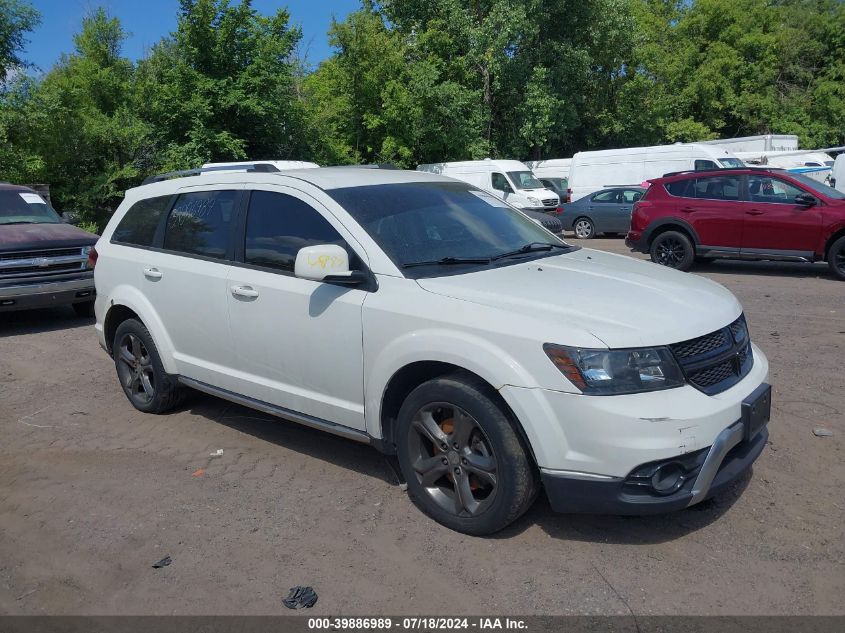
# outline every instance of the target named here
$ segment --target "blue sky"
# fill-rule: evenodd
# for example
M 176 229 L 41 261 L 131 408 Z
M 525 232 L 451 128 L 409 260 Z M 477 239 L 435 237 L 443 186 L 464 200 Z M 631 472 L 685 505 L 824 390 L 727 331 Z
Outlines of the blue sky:
M 175 30 L 179 0 L 28 0 L 42 15 L 42 25 L 30 34 L 24 58 L 47 72 L 61 55 L 73 51 L 73 34 L 79 31 L 83 16 L 102 5 L 113 16 L 119 18 L 125 30 L 131 33 L 124 46 L 123 53 L 132 59 L 138 59 L 163 36 Z M 293 24 L 301 26 L 303 33 L 301 47 L 310 63 L 315 65 L 331 53 L 326 34 L 333 16 L 340 20 L 359 7 L 359 0 L 253 0 L 253 8 L 264 14 L 270 14 L 280 7 L 287 7 Z

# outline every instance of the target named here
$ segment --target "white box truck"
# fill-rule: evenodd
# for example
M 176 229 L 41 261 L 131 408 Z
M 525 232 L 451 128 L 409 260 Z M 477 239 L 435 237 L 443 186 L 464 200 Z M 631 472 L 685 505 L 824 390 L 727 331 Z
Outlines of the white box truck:
M 558 207 L 560 202 L 557 194 L 542 185 L 531 170 L 524 163 L 514 160 L 503 160 L 483 159 L 485 160 L 450 162 L 417 165 L 417 170 L 438 174 L 464 181 L 492 194 L 517 208 L 538 211 L 553 211 Z
M 789 151 L 798 149 L 799 141 L 797 135 L 779 134 L 768 134 L 726 139 L 719 139 L 697 142 L 701 144 L 716 145 L 734 153 L 749 152 Z
M 600 189 L 618 186 L 639 186 L 649 179 L 661 177 L 666 173 L 693 170 L 705 170 L 736 167 L 744 167 L 744 162 L 726 150 L 713 145 L 679 143 L 672 145 L 578 152 L 573 156 L 569 177 L 569 194 L 573 202 Z

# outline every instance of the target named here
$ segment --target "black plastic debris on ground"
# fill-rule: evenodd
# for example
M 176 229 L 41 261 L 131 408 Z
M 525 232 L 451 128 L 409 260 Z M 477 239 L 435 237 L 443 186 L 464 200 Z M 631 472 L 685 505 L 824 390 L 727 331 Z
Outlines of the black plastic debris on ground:
M 166 556 L 166 557 L 158 561 L 151 566 L 156 569 L 162 568 L 168 566 L 173 562 L 170 556 Z
M 283 600 L 283 604 L 289 609 L 310 608 L 317 602 L 318 596 L 312 587 L 308 586 L 298 586 L 290 589 L 288 597 Z

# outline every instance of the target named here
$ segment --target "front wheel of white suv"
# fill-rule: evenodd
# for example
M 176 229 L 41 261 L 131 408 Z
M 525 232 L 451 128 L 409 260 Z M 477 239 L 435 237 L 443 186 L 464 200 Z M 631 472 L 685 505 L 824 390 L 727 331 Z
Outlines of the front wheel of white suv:
M 153 340 L 147 328 L 137 319 L 127 319 L 117 327 L 113 343 L 112 352 L 118 377 L 125 394 L 135 408 L 146 413 L 163 413 L 175 407 L 180 402 L 184 391 L 176 381 L 166 373 Z
M 397 422 L 396 437 L 398 461 L 408 484 L 409 495 L 419 508 L 446 527 L 471 535 L 488 535 L 500 530 L 521 516 L 534 501 L 538 488 L 534 470 L 522 441 L 510 418 L 492 395 L 487 384 L 471 375 L 457 373 L 425 382 L 410 393 L 401 407 Z

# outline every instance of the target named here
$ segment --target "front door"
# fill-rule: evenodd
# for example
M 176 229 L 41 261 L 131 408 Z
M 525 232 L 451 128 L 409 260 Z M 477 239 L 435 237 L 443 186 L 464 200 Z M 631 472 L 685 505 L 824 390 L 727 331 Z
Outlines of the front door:
M 295 189 L 273 190 L 251 190 L 236 264 L 231 268 L 227 284 L 230 328 L 236 359 L 238 392 L 263 402 L 356 429 L 364 430 L 362 307 L 367 291 L 352 287 L 301 279 L 294 276 L 294 265 L 298 249 L 308 245 L 337 244 L 350 251 L 350 267 L 361 266 L 358 256 L 341 233 L 348 235 L 334 217 L 316 201 Z
M 796 195 L 810 193 L 787 181 L 767 174 L 748 176 L 748 202 L 745 203 L 746 209 L 742 248 L 744 254 L 756 255 L 767 254 L 811 257 L 820 237 L 822 226 L 822 211 L 819 205 L 809 206 L 795 204 Z

